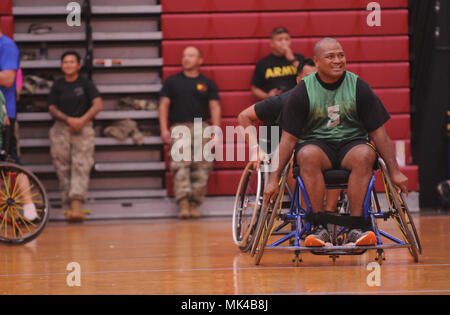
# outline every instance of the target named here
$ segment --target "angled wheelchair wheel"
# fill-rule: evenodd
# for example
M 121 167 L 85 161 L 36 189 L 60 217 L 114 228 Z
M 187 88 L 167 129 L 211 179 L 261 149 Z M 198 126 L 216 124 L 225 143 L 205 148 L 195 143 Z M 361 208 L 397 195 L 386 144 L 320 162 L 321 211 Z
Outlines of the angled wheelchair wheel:
M 13 245 L 26 243 L 36 238 L 43 230 L 48 220 L 49 214 L 49 209 L 47 196 L 44 187 L 34 174 L 27 170 L 17 165 L 9 163 L 0 163 L 0 242 Z
M 269 205 L 266 212 L 266 221 L 264 227 L 261 231 L 260 241 L 258 243 L 256 247 L 256 251 L 255 264 L 259 265 L 260 262 L 269 238 L 271 236 L 274 229 L 276 219 L 279 217 L 282 207 L 283 198 L 288 174 L 290 166 L 290 164 L 288 164 L 283 172 L 282 178 L 280 184 L 280 188 L 277 196 L 273 205 Z
M 244 252 L 249 251 L 252 244 L 253 236 L 261 210 L 263 199 L 263 192 L 264 188 L 263 177 L 260 170 L 255 170 L 252 163 L 249 163 L 244 170 L 237 191 L 234 204 L 232 225 L 233 239 L 236 245 Z
M 379 161 L 381 172 L 385 186 L 386 194 L 390 209 L 393 209 L 393 218 L 399 228 L 404 241 L 409 245 L 408 249 L 415 262 L 419 262 L 419 255 L 422 251 L 421 245 L 413 219 L 410 213 L 402 194 L 397 192 L 392 182 L 385 164 L 383 160 L 379 158 Z

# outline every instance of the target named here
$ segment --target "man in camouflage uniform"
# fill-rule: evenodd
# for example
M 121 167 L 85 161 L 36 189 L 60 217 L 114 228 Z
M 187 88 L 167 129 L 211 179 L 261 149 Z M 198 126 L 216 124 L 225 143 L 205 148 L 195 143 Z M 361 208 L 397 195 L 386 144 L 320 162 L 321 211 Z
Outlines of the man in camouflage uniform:
M 88 186 L 91 169 L 94 163 L 94 137 L 93 120 L 103 107 L 101 96 L 93 83 L 87 79 L 80 76 L 79 72 L 81 68 L 80 57 L 76 52 L 65 52 L 61 58 L 63 71 L 65 77 L 55 82 L 51 90 L 48 101 L 49 105 L 49 111 L 55 122 L 49 133 L 51 144 L 51 154 L 58 178 L 64 204 L 70 204 L 70 208 L 66 215 L 66 219 L 70 222 L 83 222 L 85 217 L 81 209 L 83 203 L 87 198 Z
M 201 215 L 196 211 L 198 206 L 203 203 L 206 193 L 208 178 L 214 163 L 206 161 L 203 155 L 204 145 L 211 139 L 203 139 L 203 130 L 209 125 L 205 122 L 210 119 L 212 125 L 219 127 L 221 119 L 221 112 L 217 87 L 213 81 L 200 74 L 200 67 L 203 62 L 202 54 L 197 47 L 186 47 L 183 53 L 182 60 L 183 71 L 167 79 L 161 92 L 161 97 L 159 107 L 159 117 L 161 136 L 166 144 L 177 145 L 184 144 L 183 148 L 190 148 L 191 153 L 189 157 L 180 161 L 174 158 L 174 154 L 183 154 L 183 152 L 170 152 L 170 170 L 173 176 L 175 200 L 180 207 L 179 218 L 183 219 L 190 218 L 197 218 Z M 172 131 L 177 127 L 184 127 L 184 132 L 191 134 L 182 136 L 182 140 L 178 138 L 172 138 Z M 201 119 L 203 128 L 194 128 L 194 119 Z M 201 145 L 196 146 L 194 138 L 203 140 Z M 185 140 L 189 143 L 179 143 Z M 169 121 L 172 125 L 169 130 Z M 193 157 L 201 157 L 201 159 Z

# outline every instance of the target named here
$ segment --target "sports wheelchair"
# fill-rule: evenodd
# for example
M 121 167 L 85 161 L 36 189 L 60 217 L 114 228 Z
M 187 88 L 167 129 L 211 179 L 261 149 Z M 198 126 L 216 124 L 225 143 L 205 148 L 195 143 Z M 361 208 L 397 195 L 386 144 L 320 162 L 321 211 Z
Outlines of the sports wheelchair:
M 385 163 L 382 158 L 378 158 L 378 166 L 384 185 L 388 208 L 383 210 L 375 189 L 375 172 L 373 173 L 365 196 L 364 207 L 364 220 L 370 224 L 377 238 L 377 244 L 373 246 L 363 246 L 345 245 L 345 241 L 349 214 L 349 203 L 345 192 L 350 173 L 344 170 L 332 170 L 324 172 L 324 176 L 327 189 L 341 189 L 341 194 L 334 214 L 327 218 L 332 224 L 331 238 L 332 246 L 316 247 L 301 246 L 301 241 L 311 230 L 311 221 L 312 213 L 309 198 L 298 168 L 294 168 L 295 188 L 291 193 L 286 181 L 289 172 L 290 164 L 285 167 L 279 183 L 280 188 L 275 202 L 264 208 L 264 187 L 269 175 L 253 168 L 253 164 L 249 163 L 243 173 L 235 199 L 233 219 L 233 234 L 234 240 L 241 250 L 249 253 L 255 257 L 255 264 L 259 265 L 265 250 L 286 250 L 293 251 L 295 255 L 293 262 L 299 265 L 302 260 L 302 253 L 307 252 L 317 255 L 327 255 L 334 261 L 342 255 L 361 255 L 370 250 L 376 251 L 376 259 L 381 265 L 385 258 L 384 250 L 396 248 L 407 248 L 416 263 L 423 249 L 412 217 L 403 195 L 397 192 L 389 176 Z M 393 236 L 379 228 L 377 221 L 391 219 L 395 222 L 399 230 L 399 236 Z M 385 238 L 390 242 L 382 242 Z
M 0 242 L 12 245 L 17 245 L 29 242 L 36 238 L 43 230 L 49 218 L 49 205 L 45 188 L 36 176 L 24 168 L 14 163 L 6 151 L 0 150 Z M 26 204 L 33 205 L 36 210 L 37 217 L 33 219 L 27 219 L 24 212 L 24 208 Z

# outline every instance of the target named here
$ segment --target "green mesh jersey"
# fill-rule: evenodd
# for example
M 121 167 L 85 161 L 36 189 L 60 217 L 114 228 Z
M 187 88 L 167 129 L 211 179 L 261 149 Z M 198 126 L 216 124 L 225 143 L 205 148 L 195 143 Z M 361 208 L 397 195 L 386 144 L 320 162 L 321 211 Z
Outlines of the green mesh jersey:
M 334 90 L 329 90 L 323 87 L 315 75 L 310 75 L 303 79 L 305 83 L 310 105 L 308 118 L 299 141 L 300 142 L 314 140 L 337 141 L 360 139 L 367 139 L 368 135 L 367 131 L 364 127 L 357 110 L 356 91 L 358 76 L 353 73 L 347 71 L 344 79 L 340 86 Z

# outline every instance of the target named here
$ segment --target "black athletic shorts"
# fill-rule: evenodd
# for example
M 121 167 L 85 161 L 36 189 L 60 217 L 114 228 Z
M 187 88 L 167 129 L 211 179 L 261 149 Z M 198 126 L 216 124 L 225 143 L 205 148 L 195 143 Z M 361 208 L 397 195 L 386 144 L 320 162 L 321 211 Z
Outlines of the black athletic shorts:
M 370 144 L 367 140 L 362 139 L 353 140 L 340 142 L 329 142 L 322 140 L 317 140 L 307 141 L 302 143 L 298 143 L 295 148 L 295 165 L 297 165 L 297 155 L 300 150 L 305 146 L 310 144 L 315 145 L 322 149 L 328 157 L 332 164 L 333 169 L 340 169 L 342 161 L 348 152 L 354 147 L 361 144 Z

